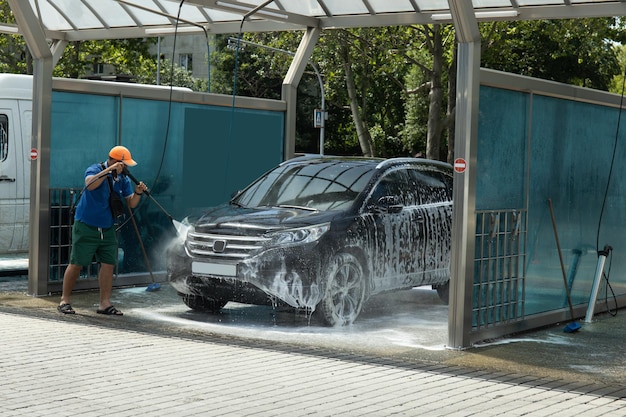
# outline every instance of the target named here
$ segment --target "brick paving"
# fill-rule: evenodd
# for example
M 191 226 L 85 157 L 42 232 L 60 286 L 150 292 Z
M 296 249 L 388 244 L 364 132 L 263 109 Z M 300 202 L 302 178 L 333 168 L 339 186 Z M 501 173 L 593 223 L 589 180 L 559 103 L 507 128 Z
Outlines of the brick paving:
M 511 416 L 626 416 L 626 387 L 546 379 L 531 376 L 493 373 L 439 365 L 409 364 L 382 358 L 378 361 L 353 355 L 320 353 L 296 347 L 291 350 L 205 339 L 200 340 L 101 327 L 62 319 L 56 320 L 0 312 L 0 416 L 256 416 Z

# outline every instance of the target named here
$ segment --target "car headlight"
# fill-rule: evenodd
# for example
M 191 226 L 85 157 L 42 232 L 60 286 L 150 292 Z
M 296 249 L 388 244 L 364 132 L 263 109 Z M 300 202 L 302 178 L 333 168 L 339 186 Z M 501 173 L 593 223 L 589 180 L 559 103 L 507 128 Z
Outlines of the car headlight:
M 318 241 L 330 228 L 330 222 L 317 225 L 278 231 L 270 233 L 266 236 L 270 238 L 270 245 L 274 246 L 294 244 L 303 244 Z

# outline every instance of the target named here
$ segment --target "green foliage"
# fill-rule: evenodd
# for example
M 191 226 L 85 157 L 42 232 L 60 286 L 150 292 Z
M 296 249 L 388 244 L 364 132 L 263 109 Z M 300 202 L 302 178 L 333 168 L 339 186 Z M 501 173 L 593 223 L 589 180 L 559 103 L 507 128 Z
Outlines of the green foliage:
M 346 89 L 345 74 L 342 68 L 344 58 L 339 53 L 342 41 L 349 46 L 349 64 L 353 72 L 358 98 L 358 106 L 363 122 L 372 138 L 374 153 L 381 156 L 407 155 L 407 151 L 402 143 L 403 129 L 405 116 L 403 106 L 405 98 L 404 79 L 410 68 L 406 54 L 409 45 L 413 42 L 414 33 L 406 27 L 386 27 L 343 30 L 324 30 L 313 58 L 320 63 L 320 70 L 324 75 L 330 116 L 327 137 L 327 150 L 345 150 L 345 142 L 352 143 L 351 152 L 358 148 L 358 142 L 356 138 L 356 128 L 348 110 L 350 102 Z
M 601 90 L 608 90 L 614 75 L 621 73 L 613 44 L 624 42 L 624 34 L 621 20 L 610 18 L 595 18 L 591 19 L 577 19 L 501 22 L 485 24 L 481 26 L 484 36 L 482 59 L 482 66 L 518 74 Z
M 25 42 L 22 36 L 16 35 L 0 34 L 0 72 L 6 73 L 27 74 L 32 73 L 32 59 Z M 0 22 L 15 24 L 15 19 L 7 2 L 5 1 L 0 1 Z
M 112 75 L 128 75 L 138 82 L 145 82 L 156 70 L 155 57 L 149 53 L 149 46 L 155 43 L 155 39 L 120 39 L 116 40 L 102 40 L 70 42 L 65 49 L 62 57 L 52 72 L 55 77 L 81 78 L 94 71 L 96 65 L 103 64 L 112 66 Z
M 162 59 L 159 70 L 159 84 L 162 85 L 181 87 L 187 87 L 194 91 L 205 92 L 208 90 L 208 80 L 194 78 L 189 71 L 177 65 L 172 65 L 171 61 L 167 59 Z M 148 84 L 156 84 L 156 70 L 145 75 L 145 78 L 140 82 Z
M 211 54 L 211 64 L 214 69 L 212 76 L 212 92 L 231 95 L 236 88 L 236 95 L 274 99 L 280 99 L 283 79 L 288 69 L 292 58 L 288 52 L 295 52 L 299 41 L 292 33 L 263 33 L 261 34 L 243 34 L 240 40 L 236 35 L 218 35 L 216 39 L 216 51 Z M 276 51 L 267 48 L 275 48 L 284 50 L 286 52 Z M 262 46 L 251 45 L 245 42 L 251 42 Z
M 620 94 L 625 94 L 626 86 L 626 47 L 623 45 L 615 45 L 614 47 L 618 58 L 619 66 L 621 69 L 620 73 L 614 76 L 608 91 L 622 95 Z

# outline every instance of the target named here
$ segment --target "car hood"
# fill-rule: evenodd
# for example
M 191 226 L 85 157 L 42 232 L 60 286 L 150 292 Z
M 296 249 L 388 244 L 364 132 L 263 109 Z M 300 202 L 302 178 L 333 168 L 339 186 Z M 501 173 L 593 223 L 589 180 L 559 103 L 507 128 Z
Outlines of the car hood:
M 314 211 L 296 208 L 272 207 L 244 208 L 228 204 L 222 205 L 209 209 L 200 217 L 194 221 L 195 228 L 206 226 L 230 224 L 229 225 L 239 225 L 256 226 L 264 228 L 268 230 L 275 229 L 281 229 L 301 227 L 327 222 L 331 220 L 342 212 L 336 211 Z

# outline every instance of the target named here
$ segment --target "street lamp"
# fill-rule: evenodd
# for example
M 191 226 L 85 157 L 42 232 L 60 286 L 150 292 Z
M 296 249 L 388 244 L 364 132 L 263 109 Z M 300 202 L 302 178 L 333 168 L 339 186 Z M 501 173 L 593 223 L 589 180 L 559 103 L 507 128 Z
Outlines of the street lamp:
M 313 69 L 317 77 L 320 88 L 321 100 L 321 109 L 316 109 L 314 113 L 314 126 L 320 129 L 319 145 L 320 155 L 323 155 L 324 143 L 324 132 L 325 122 L 327 115 L 325 108 L 325 93 L 322 78 L 317 66 L 310 61 L 307 62 Z M 227 47 L 231 49 L 236 49 L 239 43 L 255 46 L 277 52 L 281 52 L 292 56 L 296 56 L 294 52 L 289 51 L 264 45 L 236 38 L 229 37 Z

